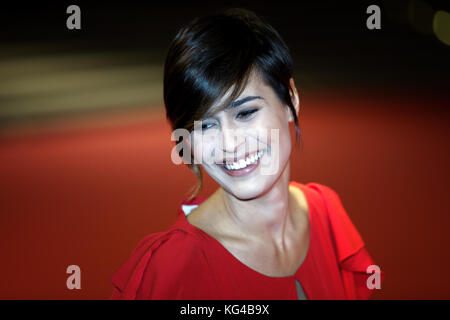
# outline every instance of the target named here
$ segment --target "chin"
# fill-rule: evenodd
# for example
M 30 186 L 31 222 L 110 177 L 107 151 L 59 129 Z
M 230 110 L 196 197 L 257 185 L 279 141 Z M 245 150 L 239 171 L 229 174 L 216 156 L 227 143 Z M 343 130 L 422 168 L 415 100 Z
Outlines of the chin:
M 241 178 L 239 177 L 221 177 L 224 179 L 215 179 L 224 190 L 238 199 L 243 200 L 249 200 L 257 198 L 262 196 L 270 190 L 280 178 L 284 170 L 280 170 L 274 174 L 268 175 L 264 175 L 258 172 L 256 172 L 250 176 Z

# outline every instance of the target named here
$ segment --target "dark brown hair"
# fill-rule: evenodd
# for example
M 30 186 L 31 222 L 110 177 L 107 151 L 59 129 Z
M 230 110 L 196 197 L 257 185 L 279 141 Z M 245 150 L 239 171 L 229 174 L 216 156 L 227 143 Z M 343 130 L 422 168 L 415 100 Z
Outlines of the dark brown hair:
M 278 98 L 290 108 L 294 119 L 297 139 L 300 135 L 297 115 L 291 98 L 292 90 L 289 82 L 293 75 L 293 63 L 288 48 L 276 30 L 260 17 L 250 11 L 242 9 L 231 9 L 223 13 L 210 15 L 195 19 L 187 25 L 181 28 L 170 45 L 167 55 L 164 68 L 164 100 L 167 117 L 171 124 L 173 129 L 183 128 L 191 131 L 195 121 L 201 120 L 211 113 L 211 106 L 231 89 L 231 94 L 222 106 L 213 111 L 216 112 L 227 106 L 239 96 L 245 87 L 252 71 L 258 72 L 264 81 L 272 87 Z M 194 195 L 199 191 L 202 185 L 202 174 L 198 165 L 192 163 L 190 167 L 200 180 Z

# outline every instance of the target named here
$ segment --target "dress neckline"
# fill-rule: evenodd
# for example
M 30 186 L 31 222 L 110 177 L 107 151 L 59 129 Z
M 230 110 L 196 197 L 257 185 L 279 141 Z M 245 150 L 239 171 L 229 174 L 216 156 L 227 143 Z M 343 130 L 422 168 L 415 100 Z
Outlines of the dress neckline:
M 313 234 L 315 229 L 313 219 L 314 214 L 312 214 L 313 209 L 310 203 L 312 203 L 308 197 L 308 186 L 297 182 L 290 182 L 290 185 L 303 191 L 304 196 L 307 203 L 308 211 L 307 209 L 309 224 L 309 241 L 306 255 L 303 260 L 292 275 L 282 276 L 279 277 L 266 275 L 252 268 L 244 263 L 236 257 L 221 243 L 215 238 L 203 230 L 190 223 L 187 219 L 181 205 L 179 208 L 179 212 L 182 223 L 192 230 L 206 237 L 212 243 L 221 250 L 235 263 L 236 263 L 248 271 L 260 277 L 268 279 L 281 280 L 285 279 L 290 280 L 297 277 L 309 260 L 311 255 L 311 245 L 314 240 Z M 198 205 L 206 199 L 194 199 L 188 205 Z

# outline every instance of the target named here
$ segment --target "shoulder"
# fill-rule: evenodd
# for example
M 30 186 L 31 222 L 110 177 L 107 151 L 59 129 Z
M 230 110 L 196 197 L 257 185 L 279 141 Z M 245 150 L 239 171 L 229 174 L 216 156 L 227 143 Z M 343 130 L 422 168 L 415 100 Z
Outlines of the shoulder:
M 317 183 L 309 183 L 308 186 L 316 191 L 321 200 L 323 211 L 320 215 L 326 226 L 324 230 L 331 235 L 331 237 L 339 264 L 343 266 L 345 261 L 354 256 L 364 248 L 365 244 L 358 230 L 351 219 L 344 206 L 338 193 L 331 187 Z M 356 262 L 351 262 L 352 266 L 351 271 L 360 271 L 365 269 L 361 267 L 361 261 L 365 264 L 364 258 L 363 260 Z
M 369 289 L 367 285 L 369 277 L 373 276 L 368 271 L 368 267 L 376 264 L 367 249 L 364 241 L 347 212 L 337 192 L 330 187 L 318 184 L 314 184 L 314 188 L 321 194 L 326 208 L 327 218 L 335 246 L 335 248 L 342 274 L 344 285 L 348 298 L 353 299 L 368 299 L 373 292 L 373 289 Z M 376 271 L 376 276 L 381 282 L 384 277 L 384 272 Z
M 341 271 L 344 285 L 348 299 L 366 299 L 371 295 L 372 291 L 367 288 L 366 282 L 368 277 L 367 270 L 369 266 L 374 265 L 374 261 L 367 250 L 364 242 L 359 232 L 350 218 L 337 192 L 332 187 L 317 183 L 309 183 L 305 185 L 299 185 L 305 190 L 308 200 L 314 203 L 315 216 L 320 218 L 323 224 L 315 224 L 317 234 L 322 237 L 329 237 L 332 242 Z M 385 276 L 381 271 L 381 279 Z
M 317 183 L 308 183 L 307 186 L 315 193 L 320 203 L 323 213 L 328 221 L 333 232 L 337 235 L 342 232 L 347 234 L 348 237 L 353 238 L 354 242 L 360 244 L 362 242 L 358 233 L 350 218 L 338 193 L 332 188 L 323 184 Z
M 338 194 L 335 190 L 330 187 L 323 184 L 317 183 L 309 183 L 308 186 L 312 189 L 316 191 L 321 197 L 323 201 L 328 202 L 325 204 L 329 205 L 338 206 L 343 206 L 342 202 L 339 195 Z
M 335 190 L 328 186 L 322 184 L 316 183 L 311 183 L 307 185 L 314 190 L 317 194 L 320 200 L 324 213 L 329 221 L 331 227 L 335 233 L 344 232 L 348 232 L 348 235 L 357 237 L 358 243 L 360 237 L 355 234 L 356 229 L 351 220 L 345 208 L 341 198 Z
M 300 201 L 304 201 L 306 206 L 310 207 L 314 207 L 315 211 L 321 215 L 326 214 L 328 210 L 327 206 L 343 206 L 339 196 L 336 191 L 326 185 L 314 182 L 307 183 L 305 184 L 293 181 L 289 184 L 294 187 L 301 192 L 296 193 L 299 195 Z
M 320 183 L 314 182 L 310 182 L 305 184 L 293 181 L 290 182 L 291 185 L 296 187 L 301 190 L 305 193 L 305 196 L 308 196 L 316 198 L 319 196 L 322 198 L 334 198 L 332 199 L 339 198 L 339 197 L 335 190 L 330 187 Z
M 172 228 L 162 233 L 151 235 L 141 240 L 137 247 L 152 251 L 152 262 L 164 264 L 167 262 L 173 262 L 173 258 L 176 257 L 179 262 L 182 258 L 191 256 L 192 254 L 201 255 L 202 253 L 200 241 L 195 234 L 187 230 L 180 228 Z
M 140 241 L 128 259 L 114 275 L 111 279 L 114 285 L 121 294 L 120 298 L 125 299 L 172 299 L 181 298 L 179 294 L 192 290 L 194 275 L 203 272 L 208 273 L 208 264 L 199 239 L 192 233 L 181 228 L 171 228 L 165 231 L 148 235 Z
M 314 206 L 319 211 L 325 211 L 329 214 L 336 212 L 342 214 L 346 214 L 344 208 L 343 204 L 340 197 L 336 191 L 332 188 L 326 185 L 320 183 L 312 182 L 304 184 L 296 182 L 291 182 L 291 186 L 292 185 L 303 191 L 305 198 L 309 204 Z
M 306 191 L 306 196 L 311 205 L 314 206 L 314 215 L 317 221 L 322 221 L 320 229 L 332 235 L 332 239 L 335 245 L 339 259 L 343 260 L 363 247 L 364 243 L 357 229 L 353 223 L 344 206 L 338 193 L 332 188 L 323 184 L 317 183 L 308 183 L 300 186 Z M 316 223 L 316 227 L 320 226 Z

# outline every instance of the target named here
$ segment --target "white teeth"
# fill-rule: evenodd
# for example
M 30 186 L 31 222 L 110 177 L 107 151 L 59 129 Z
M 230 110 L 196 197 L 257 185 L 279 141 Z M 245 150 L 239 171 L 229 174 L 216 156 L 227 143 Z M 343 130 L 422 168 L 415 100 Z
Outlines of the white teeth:
M 231 164 L 225 164 L 225 168 L 228 170 L 237 170 L 242 169 L 254 163 L 260 159 L 263 154 L 263 151 L 260 151 L 256 154 L 254 154 L 248 157 L 244 160 L 245 159 L 240 159 L 240 160 Z

